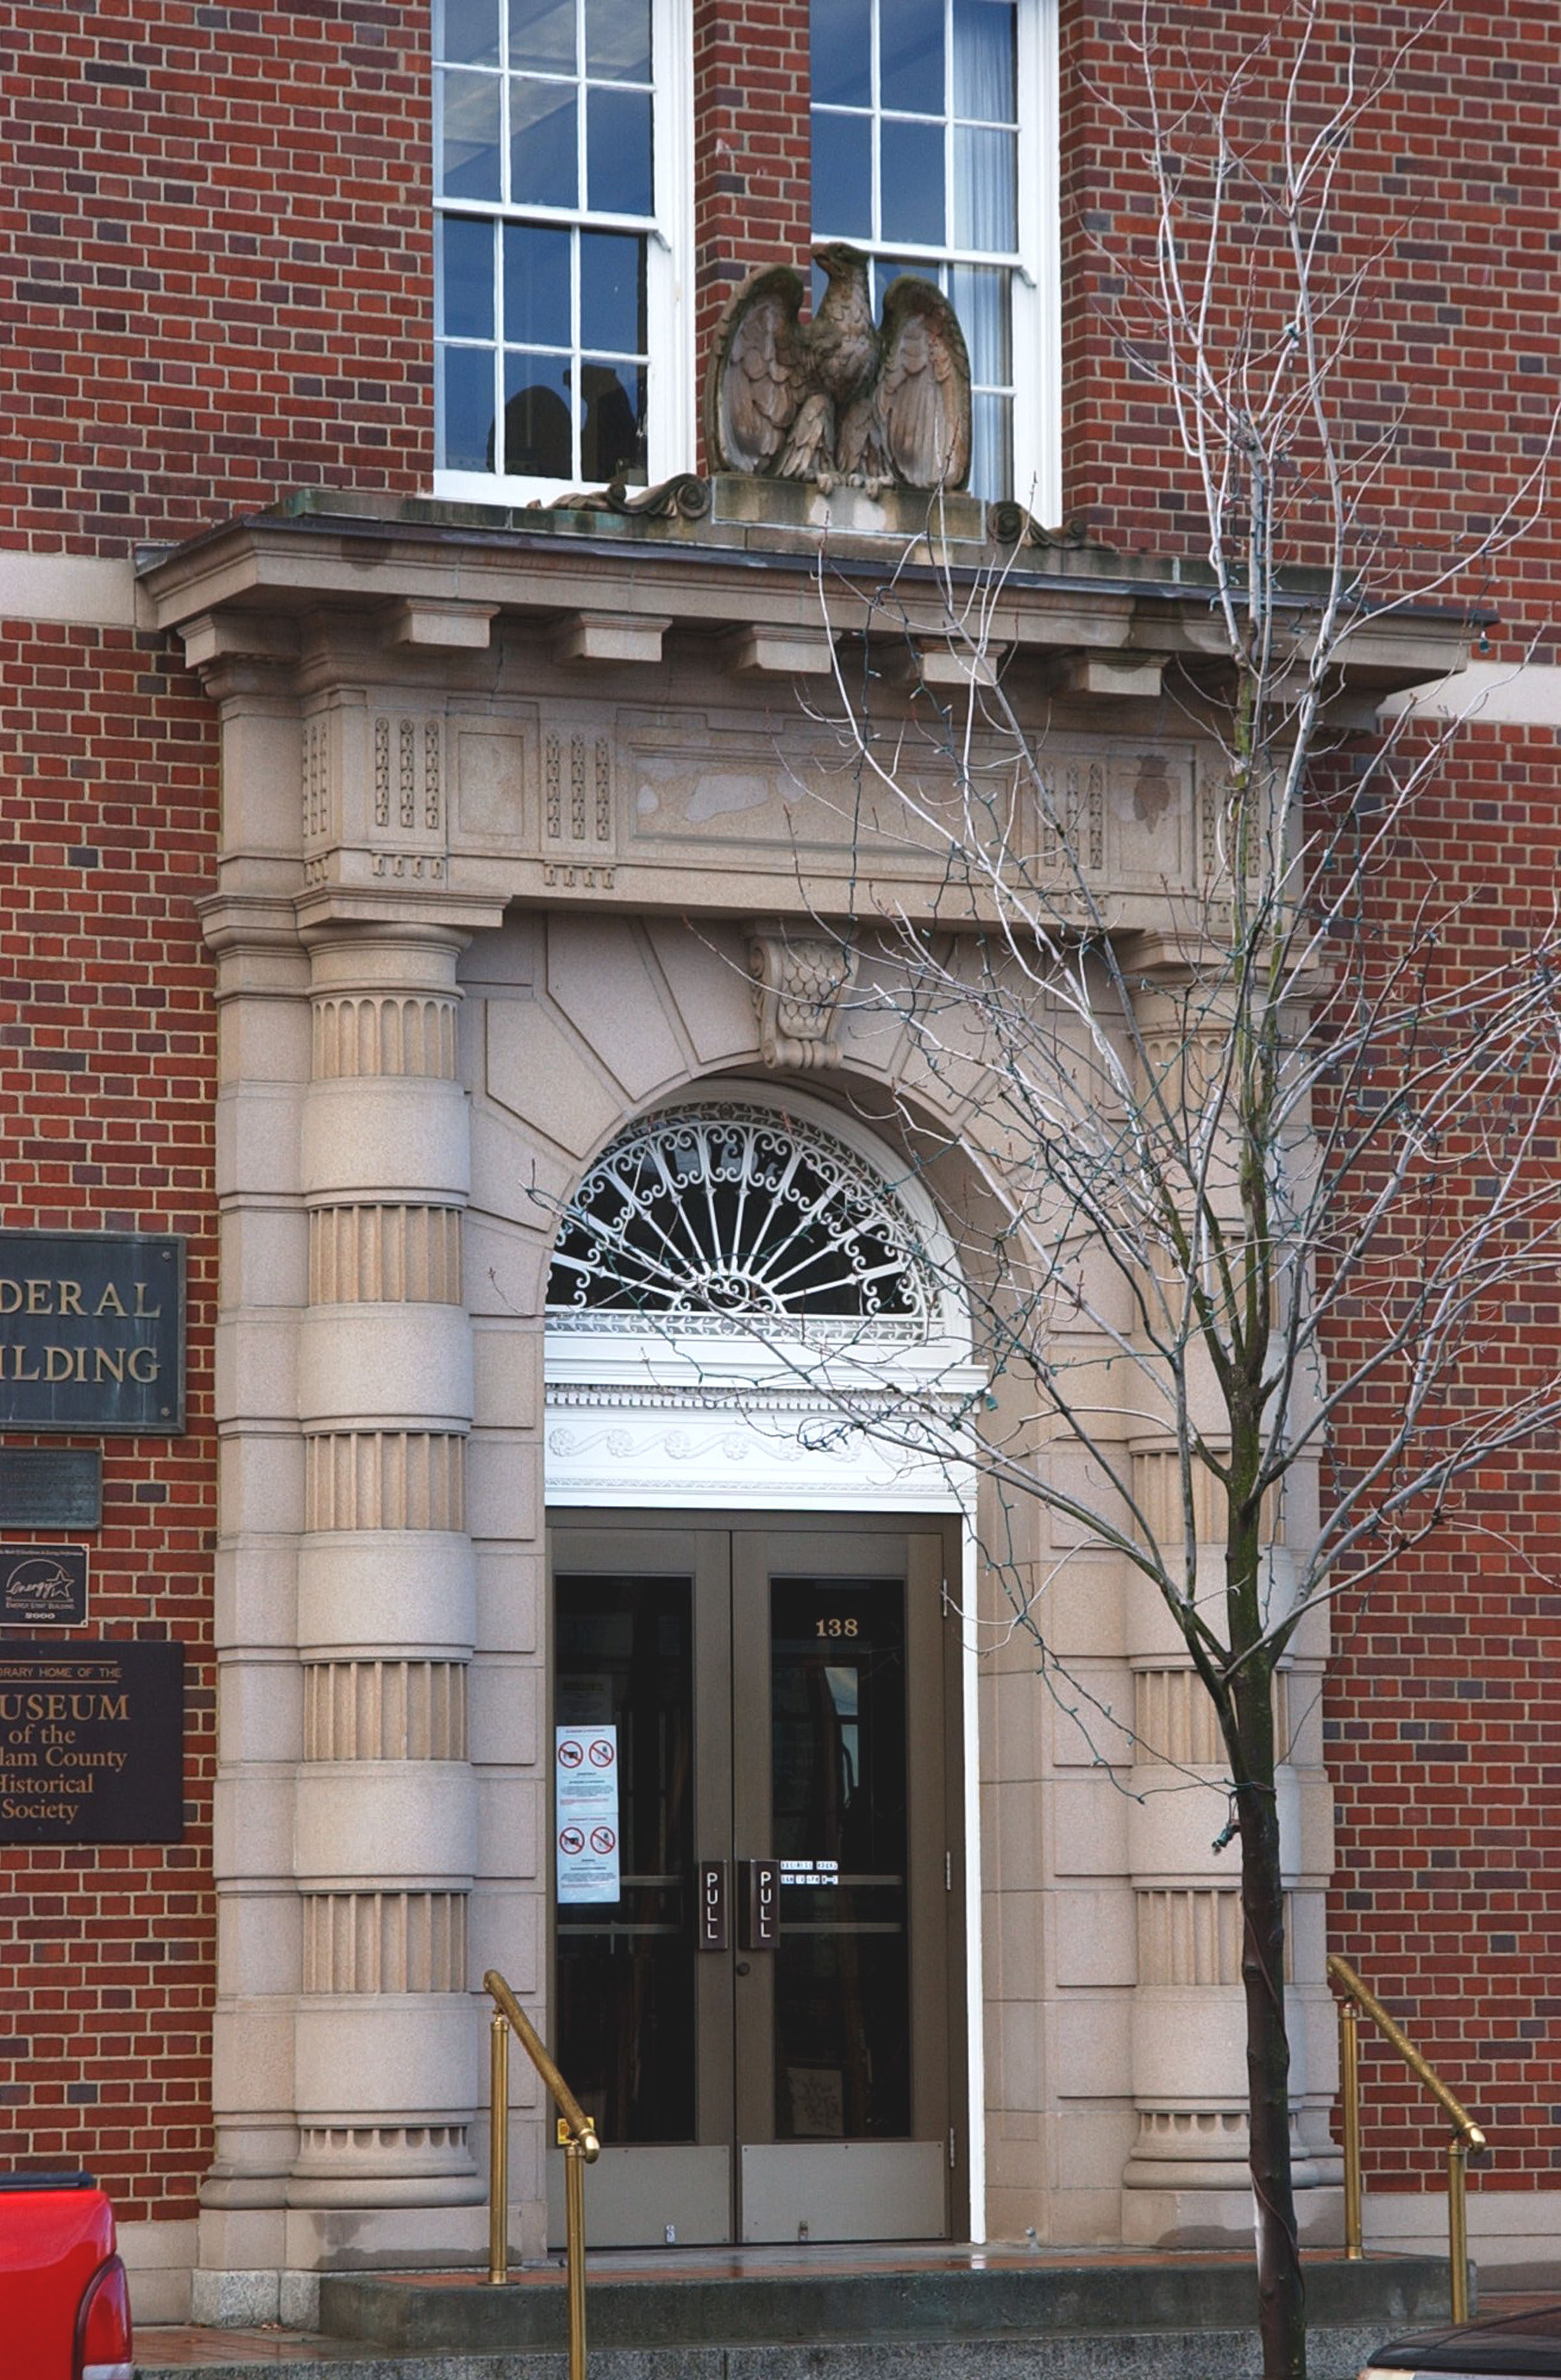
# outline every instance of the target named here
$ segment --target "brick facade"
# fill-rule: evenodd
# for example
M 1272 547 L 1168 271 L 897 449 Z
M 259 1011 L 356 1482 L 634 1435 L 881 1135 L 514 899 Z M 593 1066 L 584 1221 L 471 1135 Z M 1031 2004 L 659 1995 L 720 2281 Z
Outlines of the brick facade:
M 188 535 L 231 510 L 261 507 L 286 488 L 323 484 L 413 490 L 425 481 L 431 450 L 431 224 L 428 209 L 429 20 L 419 5 L 255 8 L 127 0 L 86 14 L 23 5 L 8 14 L 3 140 L 8 159 L 1 273 L 13 333 L 5 443 L 8 495 L 0 532 L 10 544 L 84 555 Z
M 211 1372 L 217 1269 L 212 1191 L 215 1031 L 211 971 L 193 905 L 209 887 L 214 844 L 212 722 L 178 660 L 151 636 L 6 622 L 0 670 L 6 893 L 0 1037 L 0 1223 L 10 1229 L 140 1231 L 186 1234 L 188 1430 L 182 1438 L 103 1440 L 103 1525 L 91 1542 L 90 1626 L 70 1635 L 174 1638 L 187 1646 L 186 1839 L 180 1845 L 0 1852 L 0 2093 L 8 2162 L 84 2166 L 101 2176 L 128 2216 L 188 2216 L 209 2154 L 210 2022 L 215 1924 L 210 1867 L 216 1686 L 210 1647 L 215 1507 Z M 67 1531 L 6 1527 L 6 1542 L 58 1541 Z M 70 1442 L 8 1432 L 6 1444 Z
M 695 200 L 697 351 L 702 358 L 722 305 L 744 274 L 761 265 L 787 261 L 805 270 L 810 246 L 810 182 L 808 169 L 808 8 L 805 0 L 700 0 L 695 10 Z
M 0 932 L 0 1220 L 7 1226 L 179 1231 L 189 1237 L 189 1430 L 180 1440 L 109 1440 L 89 1633 L 175 1634 L 190 1648 L 187 1841 L 177 1848 L 0 1853 L 0 2100 L 15 2157 L 89 2166 L 129 2217 L 190 2216 L 209 2153 L 207 2022 L 214 1987 L 212 1598 L 215 1016 L 195 905 L 212 889 L 218 798 L 213 715 L 172 640 L 129 630 L 11 620 L 0 625 L 0 729 L 7 898 Z M 113 0 L 86 14 L 18 0 L 6 19 L 0 279 L 7 302 L 0 549 L 112 561 L 310 487 L 426 493 L 433 457 L 428 16 L 421 0 L 322 0 L 291 8 Z M 1459 1526 L 1339 1614 L 1325 1714 L 1339 1825 L 1329 1941 L 1353 1960 L 1490 2128 L 1498 2155 L 1477 2188 L 1531 2190 L 1555 2176 L 1561 2088 L 1561 1891 L 1555 1887 L 1561 1468 L 1549 1442 L 1497 1466 L 1461 1500 Z M 1496 514 L 1538 461 L 1553 417 L 1561 150 L 1550 10 L 1516 0 L 1438 16 L 1358 135 L 1341 180 L 1340 228 L 1384 243 L 1368 316 L 1342 367 L 1355 419 L 1383 431 L 1404 416 L 1377 499 L 1390 549 L 1415 568 Z M 1061 11 L 1064 511 L 1124 550 L 1197 551 L 1192 494 L 1159 398 L 1121 352 L 1118 252 L 1144 256 L 1146 197 L 1138 135 L 1111 111 L 1135 103 L 1137 6 L 1065 0 Z M 694 14 L 696 280 L 699 346 L 744 271 L 807 251 L 807 8 L 798 0 L 697 0 Z M 1436 871 L 1470 892 L 1469 950 L 1548 895 L 1561 808 L 1555 727 L 1473 729 L 1447 773 Z M 1543 518 L 1470 589 L 1499 613 L 1488 658 L 1553 665 L 1554 534 Z M 1369 2170 L 1384 2189 L 1434 2185 L 1441 2134 L 1373 2053 Z M 1151 12 L 1195 73 L 1273 14 L 1164 4 Z M 1549 1286 L 1511 1313 L 1493 1362 L 1540 1365 L 1561 1314 Z M 1363 55 L 1381 65 L 1403 12 L 1362 0 Z
M 1499 2192 L 1553 2186 L 1558 2161 L 1553 2131 L 1561 2070 L 1553 1976 L 1557 1941 L 1555 1777 L 1561 1512 L 1557 1436 L 1553 1428 L 1482 1467 L 1449 1498 L 1447 1524 L 1434 1539 L 1399 1558 L 1368 1593 L 1340 1599 L 1324 1724 L 1339 1826 L 1329 1942 L 1371 1977 L 1427 2056 L 1488 2129 L 1494 2154 L 1473 2185 Z M 1422 814 L 1422 853 L 1395 872 L 1387 925 L 1404 930 L 1418 897 L 1446 904 L 1458 920 L 1448 969 L 1499 964 L 1519 921 L 1545 912 L 1561 813 L 1555 729 L 1473 726 L 1464 731 Z M 1442 2119 L 1395 2058 L 1373 2043 L 1365 2053 L 1367 2173 L 1375 2187 L 1441 2189 L 1446 2174 Z M 1538 1392 L 1554 1366 L 1561 1310 L 1555 1274 L 1543 1265 L 1511 1292 L 1499 1320 L 1475 1333 L 1470 1377 L 1501 1378 L 1506 1394 Z M 1376 1399 L 1348 1415 L 1335 1444 L 1341 1464 L 1371 1459 Z M 1374 1320 L 1365 1302 L 1341 1319 L 1337 1353 L 1347 1362 L 1367 1346 Z M 1472 1150 L 1459 1211 L 1477 1215 L 1482 1191 Z M 1559 1150 L 1552 1134 L 1535 1149 L 1536 1172 L 1553 1172 Z

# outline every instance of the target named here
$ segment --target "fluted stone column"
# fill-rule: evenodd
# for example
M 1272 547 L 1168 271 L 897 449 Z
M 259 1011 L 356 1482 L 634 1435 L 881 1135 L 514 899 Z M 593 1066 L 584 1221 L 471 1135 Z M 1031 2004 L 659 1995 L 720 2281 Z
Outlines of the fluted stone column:
M 1127 1649 L 1133 1676 L 1135 1745 L 1128 1835 L 1139 1954 L 1131 2036 L 1136 2142 L 1123 2172 L 1123 2240 L 1129 2243 L 1213 2244 L 1251 2236 L 1251 2204 L 1239 1840 L 1213 1848 L 1226 1820 L 1228 1763 L 1214 1711 L 1176 1623 L 1150 1581 L 1135 1573 L 1127 1587 Z M 1326 1632 L 1310 1619 L 1276 1675 L 1277 1783 L 1286 1905 L 1286 1973 L 1294 2175 L 1302 2232 L 1327 2231 L 1337 2210 L 1317 2187 L 1337 2178 L 1325 2125 L 1334 2059 L 1327 2025 L 1323 1898 L 1332 1864 L 1331 1817 L 1314 1713 Z M 1201 1062 L 1200 1005 L 1186 999 L 1192 975 L 1177 951 L 1144 966 L 1135 1004 L 1147 1058 L 1158 1080 L 1195 1099 L 1212 1073 Z M 1170 1435 L 1145 1433 L 1132 1444 L 1135 1497 L 1160 1545 L 1179 1546 L 1184 1531 L 1178 1452 Z M 1217 1486 L 1206 1473 L 1193 1473 L 1198 1595 L 1217 1629 L 1225 1625 L 1225 1544 Z M 1271 1515 L 1267 1553 L 1270 1609 L 1277 1619 L 1289 1604 L 1288 1536 L 1303 1535 L 1311 1515 L 1310 1477 L 1302 1472 L 1284 1509 Z M 1308 1774 L 1295 1766 L 1294 1686 L 1298 1672 L 1304 1681 Z M 1200 1423 L 1211 1445 L 1219 1445 L 1219 1414 L 1204 1383 Z M 1210 1195 L 1235 1197 L 1216 1168 Z
M 309 1303 L 300 1326 L 298 1396 L 305 1446 L 305 1515 L 298 1572 L 297 1638 L 303 1670 L 303 1761 L 297 1776 L 295 1864 L 302 1907 L 302 1954 L 294 2072 L 299 2143 L 287 2193 L 293 2210 L 431 2209 L 473 2204 L 484 2192 L 471 2152 L 480 2037 L 468 1996 L 467 1909 L 476 1863 L 476 1809 L 466 1740 L 467 1680 L 476 1628 L 474 1562 L 465 1518 L 466 1453 L 473 1410 L 471 1330 L 462 1296 L 461 1231 L 469 1174 L 468 1105 L 456 1071 L 457 932 L 406 924 L 330 928 L 310 938 L 313 1058 L 303 1126 L 302 1185 L 309 1219 Z M 315 2263 L 332 2224 L 291 2218 L 293 2262 Z M 422 2214 L 416 2244 L 426 2253 L 465 2234 Z M 375 2243 L 355 2217 L 358 2250 Z M 381 2221 L 385 2247 L 400 2231 Z

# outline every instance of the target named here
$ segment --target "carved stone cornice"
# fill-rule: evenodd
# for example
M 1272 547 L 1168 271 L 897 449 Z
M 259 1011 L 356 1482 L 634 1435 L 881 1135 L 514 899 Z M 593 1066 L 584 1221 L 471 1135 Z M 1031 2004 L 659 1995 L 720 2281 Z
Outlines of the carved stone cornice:
M 618 516 L 593 510 L 513 510 L 316 490 L 289 499 L 273 512 L 227 522 L 143 564 L 137 586 L 158 627 L 180 630 L 197 655 L 285 659 L 291 620 L 347 611 L 373 622 L 373 647 L 417 623 L 475 646 L 488 611 L 554 623 L 578 613 L 729 638 L 733 628 L 819 628 L 818 559 L 827 545 L 839 628 L 871 626 L 867 605 L 889 574 L 896 585 L 896 615 L 887 638 L 940 634 L 947 625 L 947 574 L 1001 576 L 983 613 L 991 641 L 1044 656 L 1117 656 L 1138 672 L 1163 656 L 1217 665 L 1224 642 L 1209 613 L 1209 567 L 1183 557 L 1118 553 L 1083 544 L 1036 548 L 1036 563 L 1014 565 L 975 501 L 733 477 L 713 480 L 708 514 Z M 1467 617 L 1429 608 L 1362 623 L 1350 637 L 1346 682 L 1376 697 L 1443 678 L 1467 663 Z M 1301 635 L 1316 595 L 1299 581 L 1289 602 Z

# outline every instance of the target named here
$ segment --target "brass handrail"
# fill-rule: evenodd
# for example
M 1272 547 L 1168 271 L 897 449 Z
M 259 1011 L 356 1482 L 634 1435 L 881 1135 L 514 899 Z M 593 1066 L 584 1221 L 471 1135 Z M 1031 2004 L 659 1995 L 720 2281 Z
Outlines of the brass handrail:
M 1326 1974 L 1339 1986 L 1340 2058 L 1344 2122 L 1346 2254 L 1350 2262 L 1362 2259 L 1362 2247 L 1358 2010 L 1367 2015 L 1443 2109 L 1454 2129 L 1447 2147 L 1450 2311 L 1454 2323 L 1469 2319 L 1466 2171 L 1469 2155 L 1484 2150 L 1487 2136 L 1346 1961 L 1332 1952 L 1326 1958 Z
M 491 1968 L 483 1975 L 484 1987 L 496 2004 L 490 2028 L 490 2284 L 504 2284 L 508 2276 L 508 2181 L 509 2034 L 514 2032 L 560 2111 L 562 2143 L 565 2153 L 567 2283 L 569 2334 L 569 2380 L 586 2380 L 586 2327 L 584 2240 L 584 2166 L 597 2159 L 600 2150 L 592 2118 L 585 2114 L 502 1974 Z

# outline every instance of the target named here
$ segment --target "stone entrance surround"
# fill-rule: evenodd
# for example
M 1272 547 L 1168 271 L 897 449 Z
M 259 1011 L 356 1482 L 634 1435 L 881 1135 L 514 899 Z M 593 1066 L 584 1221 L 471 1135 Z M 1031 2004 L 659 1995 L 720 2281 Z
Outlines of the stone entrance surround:
M 223 720 L 223 834 L 217 883 L 205 908 L 221 1019 L 219 2001 L 213 2065 L 218 2152 L 203 2192 L 197 2306 L 276 2311 L 281 2274 L 476 2258 L 485 2250 L 481 1972 L 497 1964 L 546 2023 L 542 1299 L 557 1208 L 625 1118 L 668 1098 L 788 1078 L 874 1119 L 909 1109 L 956 1146 L 974 1123 L 922 1068 L 888 997 L 875 917 L 936 915 L 940 864 L 882 791 L 863 795 L 827 722 L 835 653 L 906 702 L 918 674 L 956 701 L 970 678 L 942 635 L 943 578 L 1010 565 L 992 634 L 1119 931 L 1137 936 L 1147 1004 L 1176 970 L 1171 914 L 1204 866 L 1213 770 L 1194 693 L 1210 625 L 1195 571 L 1087 551 L 993 548 L 979 506 L 950 499 L 936 543 L 916 537 L 926 502 L 720 482 L 692 518 L 514 514 L 321 497 L 222 528 L 142 566 L 144 616 L 178 632 Z M 1218 1795 L 1163 1791 L 1147 1751 L 1093 1743 L 1039 1691 L 1031 1657 L 1013 1644 L 985 1663 L 980 1697 L 986 2159 L 974 2221 L 1059 2243 L 1242 2240 L 1249 2233 L 1234 1867 L 1211 1852 Z M 1326 1642 L 1311 1628 L 1289 1673 L 1286 1771 L 1300 2180 L 1316 2228 L 1333 2217 L 1326 2109 L 1336 2079 L 1322 1928 L 1332 1836 L 1317 1702 Z M 1086 1548 L 1061 1572 L 1051 1609 L 1057 1645 L 1167 1760 L 1216 1779 L 1218 1751 L 1180 1650 L 1116 1564 Z M 785 1011 L 785 944 L 818 919 L 851 929 L 855 983 L 841 982 L 823 1049 Z M 1361 641 L 1359 701 L 1446 673 L 1457 649 L 1426 625 L 1400 621 Z M 511 2157 L 519 2248 L 542 2247 L 542 2112 L 522 2073 Z M 1148 1496 L 1165 1450 L 1133 1444 Z M 1162 702 L 1164 671 L 1194 672 Z

